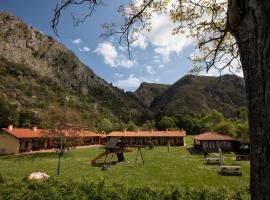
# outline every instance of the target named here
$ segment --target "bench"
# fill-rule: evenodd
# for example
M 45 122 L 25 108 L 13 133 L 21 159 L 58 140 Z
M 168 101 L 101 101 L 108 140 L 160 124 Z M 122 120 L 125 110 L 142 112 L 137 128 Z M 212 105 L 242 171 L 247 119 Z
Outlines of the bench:
M 205 160 L 206 164 L 211 165 L 220 165 L 221 163 L 221 159 L 219 158 L 206 158 Z
M 250 156 L 248 155 L 236 155 L 236 160 L 239 161 L 246 161 L 250 160 Z
M 241 167 L 239 166 L 221 166 L 220 170 L 220 174 L 225 175 L 229 175 L 242 176 L 242 174 Z

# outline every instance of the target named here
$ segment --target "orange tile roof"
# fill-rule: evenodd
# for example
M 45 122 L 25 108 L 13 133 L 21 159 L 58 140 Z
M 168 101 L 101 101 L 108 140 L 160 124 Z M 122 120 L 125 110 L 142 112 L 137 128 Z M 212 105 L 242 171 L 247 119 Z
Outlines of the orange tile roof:
M 101 138 L 106 138 L 107 136 L 107 134 L 102 133 L 97 135 Z
M 193 139 L 198 140 L 202 140 L 206 141 L 204 140 L 220 141 L 232 141 L 237 140 L 232 137 L 226 135 L 222 135 L 214 132 L 206 132 L 201 134 L 200 134 L 193 137 Z
M 123 132 L 112 132 L 106 136 L 109 137 L 182 137 L 186 136 L 186 132 L 184 131 L 125 131 L 127 132 L 121 131 Z
M 44 129 L 36 129 L 35 131 L 32 129 L 18 128 L 14 128 L 11 130 L 7 129 L 9 128 L 4 128 L 1 130 L 3 130 L 7 133 L 17 138 L 32 138 L 49 137 L 53 137 L 53 134 L 58 135 L 57 133 L 50 132 L 50 130 Z M 93 132 L 89 131 L 80 131 L 72 132 L 68 131 L 64 131 L 60 134 L 62 134 L 66 137 L 100 137 L 99 135 Z

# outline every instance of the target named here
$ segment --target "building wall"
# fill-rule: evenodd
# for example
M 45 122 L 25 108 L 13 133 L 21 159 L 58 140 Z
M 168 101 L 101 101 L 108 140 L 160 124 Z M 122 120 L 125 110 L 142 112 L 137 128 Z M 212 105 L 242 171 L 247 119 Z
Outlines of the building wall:
M 162 146 L 166 146 L 168 145 L 168 141 L 170 141 L 170 145 L 173 146 L 184 146 L 184 138 L 182 137 L 171 137 L 173 138 L 165 137 L 130 137 L 121 137 L 121 142 L 125 145 L 147 145 L 148 141 L 156 141 L 157 145 Z
M 12 136 L 8 134 L 1 132 L 0 133 L 0 154 L 10 154 L 19 153 L 19 140 Z
M 203 151 L 210 152 L 218 152 L 218 150 L 220 147 L 223 152 L 228 152 L 233 151 L 233 147 L 232 143 L 234 142 L 230 141 L 199 141 L 195 140 L 194 143 L 194 147 Z

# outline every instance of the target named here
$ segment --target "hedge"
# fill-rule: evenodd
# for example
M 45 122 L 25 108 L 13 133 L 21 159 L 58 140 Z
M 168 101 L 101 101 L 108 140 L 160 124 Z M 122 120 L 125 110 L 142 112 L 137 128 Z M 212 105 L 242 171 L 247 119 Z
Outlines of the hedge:
M 229 189 L 224 187 L 218 188 L 178 188 L 172 187 L 169 189 L 164 189 L 162 190 L 154 188 L 141 186 L 142 187 L 128 187 L 120 184 L 106 185 L 104 180 L 93 182 L 89 180 L 75 181 L 65 181 L 54 178 L 49 178 L 48 180 L 30 181 L 25 178 L 24 180 L 16 180 L 6 179 L 0 175 L 0 200 L 56 200 L 60 199 L 67 200 L 83 199 L 100 200 L 249 200 L 249 194 L 247 188 Z

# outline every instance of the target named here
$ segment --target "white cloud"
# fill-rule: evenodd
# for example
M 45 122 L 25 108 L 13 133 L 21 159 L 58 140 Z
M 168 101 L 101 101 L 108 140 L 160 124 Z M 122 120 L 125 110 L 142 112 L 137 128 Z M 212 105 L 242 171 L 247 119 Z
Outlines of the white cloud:
M 144 36 L 142 35 L 138 37 L 138 39 L 133 42 L 131 46 L 134 47 L 138 47 L 142 49 L 146 49 L 148 46 L 147 38 Z
M 162 64 L 158 65 L 158 68 L 162 68 L 166 67 Z
M 175 53 L 179 54 L 183 49 L 191 44 L 193 40 L 188 38 L 186 34 L 181 33 L 174 35 L 172 35 L 172 31 L 176 26 L 171 20 L 169 14 L 161 13 L 163 14 L 153 13 L 151 21 L 151 26 L 152 28 L 150 32 L 146 31 L 142 32 L 138 38 L 138 41 L 134 42 L 136 47 L 142 48 L 142 49 L 146 48 L 148 43 L 152 45 L 154 47 L 154 51 L 159 55 L 162 56 L 162 59 L 165 63 L 170 61 L 170 54 Z
M 79 44 L 83 41 L 79 38 L 76 39 L 71 42 L 74 44 Z
M 122 78 L 124 75 L 120 73 L 114 73 L 114 77 L 115 76 L 119 78 Z
M 154 69 L 153 71 L 153 67 L 148 65 L 147 67 L 146 65 L 146 71 L 151 75 L 157 74 L 156 73 Z
M 152 60 L 156 63 L 160 63 L 161 62 L 160 57 L 161 56 L 154 56 L 154 60 Z
M 118 54 L 114 46 L 109 42 L 102 42 L 104 43 L 99 43 L 95 51 L 98 55 L 102 55 L 104 59 L 104 62 L 109 65 L 113 67 L 117 67 L 117 65 L 115 61 L 116 57 L 117 59 Z
M 207 73 L 206 69 L 202 69 L 202 71 L 198 73 L 199 75 L 210 76 L 218 76 L 226 74 L 233 74 L 238 76 L 243 77 L 243 72 L 241 67 L 239 66 L 240 58 L 234 59 L 230 65 L 234 67 L 228 67 L 228 66 L 224 68 L 224 67 L 227 63 L 231 62 L 232 56 L 229 54 L 225 54 L 227 55 L 223 55 L 222 60 L 218 61 L 215 62 L 215 66 L 212 66 Z M 191 53 L 189 57 L 192 59 L 196 57 L 196 56 L 201 57 L 205 54 L 199 50 L 197 49 L 192 53 Z M 210 45 L 209 48 L 212 48 Z
M 89 47 L 85 46 L 83 48 L 79 48 L 79 51 L 84 52 L 89 52 L 91 49 Z
M 151 76 L 150 77 L 144 76 L 137 77 L 133 74 L 130 74 L 128 78 L 119 80 L 115 82 L 114 81 L 114 85 L 120 88 L 122 88 L 126 90 L 127 91 L 133 91 L 139 87 L 142 82 L 154 83 L 159 82 L 160 82 L 160 79 L 156 77 L 157 78 L 155 78 Z
M 119 55 L 118 51 L 116 49 L 112 44 L 111 42 L 102 42 L 104 43 L 99 43 L 95 51 L 97 54 L 103 56 L 104 60 L 104 62 L 112 67 L 120 67 L 131 68 L 135 65 L 136 61 L 128 59 L 125 55 L 121 54 Z
M 131 74 L 127 79 L 119 80 L 114 83 L 117 86 L 123 88 L 136 88 L 140 86 L 138 85 L 140 85 L 142 81 L 138 78 L 133 75 L 135 74 Z
M 207 73 L 206 70 L 201 71 L 199 74 L 199 75 L 210 76 L 218 76 L 228 74 L 233 74 L 238 76 L 243 77 L 243 71 L 240 69 L 235 69 L 237 68 L 229 69 L 228 67 L 226 68 L 220 72 L 219 70 L 215 68 L 211 68 Z
M 125 46 L 121 46 L 121 45 L 118 47 L 120 51 L 125 52 L 127 51 L 127 47 Z
M 132 68 L 134 66 L 135 62 L 134 60 L 131 60 L 127 58 L 123 55 L 119 55 L 116 61 L 117 65 L 117 66 L 121 66 L 127 68 Z

